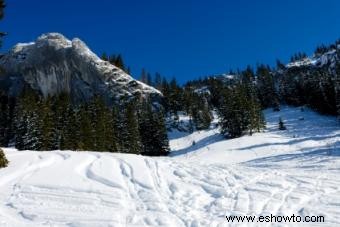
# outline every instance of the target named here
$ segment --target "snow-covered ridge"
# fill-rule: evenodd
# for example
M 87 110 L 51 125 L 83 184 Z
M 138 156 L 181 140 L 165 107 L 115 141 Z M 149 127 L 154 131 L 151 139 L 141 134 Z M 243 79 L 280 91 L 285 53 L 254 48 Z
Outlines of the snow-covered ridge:
M 8 90 L 14 93 L 17 91 L 17 81 L 30 84 L 32 88 L 40 90 L 44 96 L 52 95 L 64 92 L 69 92 L 77 99 L 87 99 L 96 94 L 102 95 L 107 99 L 114 99 L 123 96 L 133 96 L 137 95 L 148 96 L 161 96 L 161 93 L 156 89 L 134 79 L 124 71 L 101 59 L 89 49 L 84 42 L 77 38 L 70 40 L 58 33 L 48 33 L 42 35 L 34 42 L 17 44 L 5 55 L 0 60 L 0 66 L 5 69 L 7 75 L 7 79 L 10 78 L 11 86 Z
M 339 58 L 337 54 L 337 53 L 340 48 L 340 44 L 339 46 L 338 44 L 337 49 L 332 49 L 325 53 L 319 56 L 315 56 L 309 57 L 304 58 L 298 61 L 291 62 L 286 65 L 287 68 L 297 67 L 310 66 L 314 66 L 321 67 L 329 63 L 330 63 L 331 67 L 333 67 L 336 62 Z

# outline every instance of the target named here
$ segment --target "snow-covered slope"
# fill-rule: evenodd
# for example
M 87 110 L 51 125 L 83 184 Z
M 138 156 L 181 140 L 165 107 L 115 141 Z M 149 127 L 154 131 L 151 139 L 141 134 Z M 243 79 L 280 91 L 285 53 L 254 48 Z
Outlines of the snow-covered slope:
M 118 98 L 122 96 L 127 96 L 138 95 L 156 97 L 162 95 L 159 91 L 134 79 L 122 70 L 114 66 L 108 62 L 102 60 L 89 49 L 84 42 L 77 38 L 69 40 L 59 33 L 48 33 L 41 36 L 34 42 L 23 44 L 18 44 L 10 50 L 11 51 L 0 58 L 0 66 L 4 71 L 4 75 L 0 76 L 0 90 L 2 85 L 4 90 L 8 90 L 10 94 L 17 95 L 24 83 L 28 84 L 34 89 L 38 90 L 45 96 L 58 94 L 64 92 L 70 93 L 72 98 L 79 100 L 86 100 L 95 95 L 101 95 L 107 100 Z
M 324 215 L 326 223 L 320 223 L 320 226 L 339 226 L 340 204 L 340 127 L 335 118 L 322 116 L 308 110 L 301 112 L 299 108 L 286 108 L 279 112 L 265 111 L 268 128 L 266 132 L 231 140 L 222 140 L 214 126 L 209 130 L 188 134 L 176 132 L 171 133 L 171 146 L 173 150 L 171 157 L 154 158 L 125 154 L 62 151 L 48 152 L 19 151 L 12 149 L 4 149 L 10 162 L 9 168 L 0 169 L 0 226 L 134 226 L 186 226 L 190 227 L 205 226 L 229 226 L 224 215 L 293 215 Z M 289 130 L 285 131 L 277 130 L 278 119 L 281 115 Z M 290 226 L 289 223 L 272 223 L 271 226 Z M 268 226 L 268 223 L 262 223 L 258 226 Z M 233 226 L 242 226 L 235 222 Z M 248 222 L 242 225 L 251 226 Z

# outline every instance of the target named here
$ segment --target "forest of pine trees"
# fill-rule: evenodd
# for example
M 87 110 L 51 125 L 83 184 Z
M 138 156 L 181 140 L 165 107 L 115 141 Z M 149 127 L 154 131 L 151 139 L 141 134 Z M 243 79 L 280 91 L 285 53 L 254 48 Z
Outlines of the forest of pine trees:
M 169 152 L 169 146 L 165 126 L 164 115 L 161 109 L 155 110 L 150 102 L 145 100 L 141 103 L 135 99 L 129 100 L 123 100 L 112 107 L 108 107 L 100 97 L 94 97 L 90 102 L 77 105 L 71 104 L 70 97 L 66 94 L 62 94 L 56 97 L 43 98 L 33 90 L 29 88 L 25 88 L 20 97 L 14 100 L 4 95 L 0 95 L 1 103 L 0 125 L 1 137 L 0 146 L 8 146 L 13 141 L 16 148 L 20 150 L 87 150 L 132 153 L 154 156 L 165 155 Z

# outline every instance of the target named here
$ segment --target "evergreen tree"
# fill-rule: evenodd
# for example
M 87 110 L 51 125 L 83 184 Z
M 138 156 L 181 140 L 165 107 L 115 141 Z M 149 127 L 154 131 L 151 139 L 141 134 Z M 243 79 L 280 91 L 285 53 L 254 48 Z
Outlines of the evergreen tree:
M 159 90 L 163 89 L 162 88 L 162 78 L 160 74 L 158 73 L 155 74 L 154 83 L 154 87 Z
M 38 107 L 40 110 L 38 116 L 39 119 L 37 120 L 41 122 L 40 128 L 41 130 L 41 139 L 42 145 L 41 149 L 44 150 L 48 150 L 59 149 L 56 145 L 56 141 L 55 134 L 56 136 L 55 123 L 55 117 L 54 113 L 52 109 L 52 99 L 53 98 L 49 97 L 45 100 L 41 100 L 39 105 Z
M 147 84 L 148 76 L 148 75 L 145 69 L 143 68 L 141 73 L 140 80 L 142 82 L 146 84 Z
M 274 109 L 278 109 L 279 107 L 279 99 L 275 87 L 274 79 L 270 69 L 269 66 L 261 65 L 257 68 L 256 76 L 257 80 L 257 87 L 260 101 L 263 108 L 273 107 Z
M 33 150 L 42 150 L 42 142 L 43 136 L 41 128 L 42 124 L 43 124 L 39 115 L 40 112 L 38 104 L 40 102 L 39 95 L 35 91 L 28 87 L 25 87 L 23 91 L 21 96 L 20 96 L 16 106 L 15 126 L 16 136 L 15 135 L 16 143 L 16 147 L 20 150 L 30 149 Z
M 110 115 L 108 119 L 108 123 L 106 128 L 107 132 L 105 135 L 105 139 L 107 144 L 107 149 L 111 152 L 119 152 L 120 148 L 119 140 L 119 132 L 118 128 L 119 122 L 118 113 L 118 109 L 116 105 L 114 105 L 112 109 L 112 110 L 107 113 L 108 114 Z
M 129 101 L 131 102 L 127 103 L 126 110 L 126 126 L 128 131 L 126 141 L 128 145 L 128 153 L 140 154 L 142 152 L 143 146 L 142 141 L 141 143 L 140 135 L 138 119 L 136 105 L 136 101 Z
M 144 101 L 141 110 L 139 114 L 139 126 L 140 130 L 141 140 L 143 144 L 143 150 L 142 155 L 155 156 L 167 155 L 170 150 L 169 145 L 163 112 L 160 110 L 152 110 L 152 104 L 148 101 Z
M 90 112 L 88 106 L 84 105 L 79 106 L 79 111 L 77 117 L 79 118 L 80 128 L 79 127 L 80 140 L 78 144 L 77 150 L 94 150 L 96 147 L 94 143 L 95 139 L 93 125 L 92 125 Z
M 122 54 L 118 54 L 114 62 L 114 65 L 119 68 L 123 70 L 123 71 L 127 70 L 125 68 L 125 63 L 124 65 L 123 59 L 121 55 Z
M 102 60 L 107 61 L 109 60 L 109 58 L 105 52 L 104 52 L 101 57 Z
M 193 94 L 191 108 L 190 115 L 192 116 L 193 122 L 196 127 L 196 129 L 200 130 L 209 128 L 212 118 L 209 107 L 208 101 L 207 101 L 206 97 L 198 95 L 199 94 Z
M 67 102 L 64 113 L 60 113 L 58 114 L 59 118 L 58 122 L 63 123 L 60 128 L 59 132 L 60 144 L 60 148 L 58 149 L 65 150 L 81 150 L 83 146 L 80 127 L 81 129 L 81 123 L 80 112 L 78 108 L 73 107 L 68 103 Z
M 239 84 L 232 88 L 225 88 L 224 91 L 222 102 L 219 108 L 220 121 L 221 131 L 226 137 L 231 138 L 240 137 L 243 133 L 248 132 L 252 134 L 254 130 L 259 132 L 264 126 L 264 121 L 260 106 L 260 105 L 256 99 L 254 94 L 251 93 L 253 89 L 249 90 L 249 85 Z
M 10 115 L 9 98 L 4 94 L 2 95 L 0 90 L 0 146 L 8 146 L 9 142 L 9 138 L 10 124 L 11 126 L 10 119 Z

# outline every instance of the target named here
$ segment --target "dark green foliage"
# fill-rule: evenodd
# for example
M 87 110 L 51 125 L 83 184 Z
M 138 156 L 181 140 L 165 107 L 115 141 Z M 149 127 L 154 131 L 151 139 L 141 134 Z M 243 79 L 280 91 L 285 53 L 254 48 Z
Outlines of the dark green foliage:
M 8 146 L 10 142 L 10 139 L 13 135 L 13 121 L 12 123 L 14 108 L 14 99 L 11 98 L 6 95 L 1 93 L 1 90 L 0 92 L 0 146 Z
M 105 53 L 104 52 L 101 56 L 101 58 L 102 60 L 110 62 L 113 65 L 119 68 L 128 73 L 130 73 L 130 68 L 125 65 L 123 58 L 121 54 L 115 55 L 111 55 L 109 56 Z
M 240 136 L 247 132 L 251 135 L 254 131 L 259 132 L 264 126 L 264 120 L 260 106 L 256 98 L 255 94 L 252 93 L 252 86 L 249 84 L 239 84 L 231 88 L 225 88 L 222 101 L 219 110 L 221 131 L 226 137 L 231 138 L 241 137 Z
M 133 153 L 138 154 L 142 152 L 142 147 L 143 147 L 140 136 L 139 126 L 137 112 L 136 104 L 138 104 L 134 101 L 127 103 L 125 110 L 126 111 L 124 120 L 127 131 L 126 136 L 126 138 L 123 138 L 127 146 L 126 148 L 128 151 L 128 153 Z M 155 135 L 151 134 L 148 136 L 153 135 L 151 136 L 154 140 L 155 136 Z
M 144 112 L 142 105 L 139 101 L 125 98 L 118 104 L 116 104 L 111 108 L 106 105 L 100 97 L 94 97 L 90 102 L 77 105 L 71 104 L 71 100 L 68 94 L 60 94 L 60 96 L 43 98 L 33 90 L 27 87 L 17 101 L 15 107 L 15 115 L 12 116 L 14 123 L 14 131 L 15 147 L 21 150 L 53 150 L 57 149 L 66 150 L 87 150 L 117 152 L 152 155 L 164 155 L 169 152 L 168 141 L 164 121 L 164 116 L 158 111 Z M 4 98 L 0 104 L 8 108 L 8 101 Z M 145 119 L 149 124 L 144 124 L 145 130 L 139 129 Z M 4 127 L 1 127 L 1 132 L 5 132 Z M 146 132 L 143 136 L 141 139 L 141 134 Z M 153 141 L 150 144 L 148 140 Z
M 0 168 L 2 168 L 7 167 L 8 163 L 9 163 L 5 156 L 5 155 L 2 149 L 0 147 Z
M 208 129 L 211 123 L 212 119 L 212 117 L 210 111 L 208 102 L 206 98 L 206 97 L 199 95 L 194 93 L 192 99 L 191 98 L 190 115 L 192 116 L 193 122 L 196 128 L 196 129 L 200 130 L 204 129 Z
M 150 156 L 157 156 L 166 155 L 170 152 L 169 143 L 167 136 L 167 131 L 165 125 L 163 112 L 160 110 L 154 111 L 152 105 L 148 100 L 142 103 L 139 115 L 139 126 L 141 138 L 143 145 L 143 150 L 142 154 Z
M 256 86 L 259 98 L 260 101 L 263 108 L 266 108 L 271 107 L 275 109 L 279 109 L 279 98 L 277 93 L 275 87 L 274 77 L 269 67 L 270 66 L 261 65 L 257 67 L 256 75 L 257 81 L 257 86 Z
M 305 53 L 299 52 L 295 54 L 291 57 L 290 61 L 292 62 L 301 60 L 307 57 L 307 55 Z
M 307 105 L 313 109 L 321 113 L 325 114 L 329 114 L 336 115 L 337 111 L 336 102 L 336 81 L 337 75 L 332 75 L 328 70 L 323 68 L 315 69 L 311 70 L 304 67 L 294 68 L 287 69 L 281 77 L 280 86 L 280 94 L 283 100 L 288 104 L 298 106 L 303 105 Z

